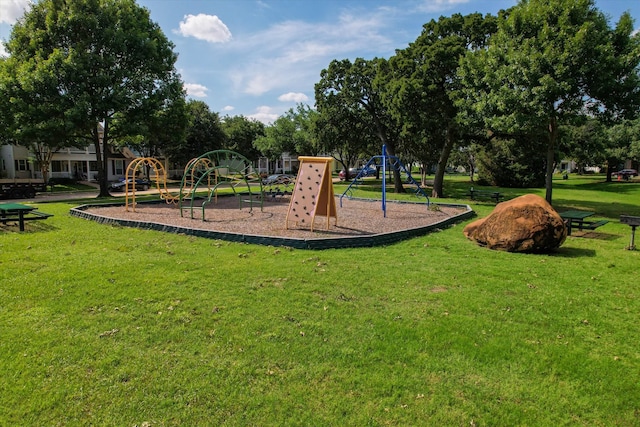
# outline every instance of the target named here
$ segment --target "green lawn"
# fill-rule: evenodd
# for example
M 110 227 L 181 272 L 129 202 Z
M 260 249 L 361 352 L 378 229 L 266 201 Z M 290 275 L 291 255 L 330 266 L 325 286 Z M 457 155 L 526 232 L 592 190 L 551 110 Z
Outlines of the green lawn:
M 30 224 L 27 232 L 0 231 L 0 425 L 129 426 L 294 426 L 429 425 L 481 426 L 640 425 L 640 347 L 638 270 L 640 251 L 626 251 L 631 228 L 618 222 L 619 214 L 640 215 L 640 183 L 604 183 L 602 176 L 573 177 L 555 182 L 554 203 L 557 209 L 589 209 L 611 222 L 586 237 L 570 237 L 557 252 L 545 256 L 496 252 L 478 247 L 461 235 L 464 224 L 387 247 L 312 251 L 246 245 L 105 225 L 68 216 L 69 203 L 40 204 L 39 209 L 56 216 Z M 447 202 L 462 201 L 471 183 L 463 176 L 446 179 Z M 490 213 L 493 203 L 473 205 L 480 217 Z M 500 189 L 511 197 L 526 193 L 519 189 Z

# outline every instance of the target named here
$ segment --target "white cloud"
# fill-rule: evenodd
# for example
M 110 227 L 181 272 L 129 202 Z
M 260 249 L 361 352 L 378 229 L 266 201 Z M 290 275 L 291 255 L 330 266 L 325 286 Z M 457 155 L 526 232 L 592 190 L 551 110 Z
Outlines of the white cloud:
M 0 41 L 0 57 L 5 57 L 9 56 L 8 52 L 7 52 L 5 47 L 2 41 Z
M 278 100 L 284 102 L 295 102 L 297 103 L 306 101 L 309 99 L 308 96 L 303 93 L 301 93 L 289 92 L 278 97 Z
M 470 1 L 468 0 L 423 0 L 423 2 L 418 9 L 423 12 L 431 13 L 444 11 L 452 8 L 457 5 L 467 3 Z
M 25 11 L 31 7 L 32 3 L 30 0 L 0 0 L 0 23 L 6 23 L 12 25 L 23 15 Z
M 207 93 L 208 89 L 207 87 L 199 84 L 191 83 L 185 83 L 184 86 L 183 86 L 189 96 L 191 96 L 199 98 L 203 98 L 207 97 Z
M 180 29 L 176 32 L 186 37 L 192 37 L 214 43 L 224 43 L 230 41 L 232 37 L 231 33 L 227 26 L 216 16 L 203 14 L 193 15 L 189 14 L 184 16 L 184 20 L 180 22 Z
M 257 120 L 265 124 L 269 124 L 275 121 L 279 116 L 278 114 L 274 112 L 272 108 L 267 106 L 261 106 L 256 109 L 256 113 L 248 115 L 248 118 Z
M 250 52 L 249 58 L 253 58 L 250 63 L 242 63 L 230 71 L 232 81 L 244 93 L 258 96 L 270 91 L 280 89 L 309 90 L 308 82 L 318 80 L 320 70 L 327 67 L 332 59 L 354 56 L 364 56 L 368 53 L 377 53 L 386 48 L 392 55 L 396 47 L 391 39 L 384 34 L 389 21 L 390 10 L 380 9 L 366 14 L 343 13 L 330 22 L 316 24 L 302 21 L 288 21 L 277 24 L 246 39 L 237 40 L 229 45 L 239 57 Z
M 232 111 L 236 108 L 230 105 L 226 105 L 228 106 L 223 107 L 223 111 Z

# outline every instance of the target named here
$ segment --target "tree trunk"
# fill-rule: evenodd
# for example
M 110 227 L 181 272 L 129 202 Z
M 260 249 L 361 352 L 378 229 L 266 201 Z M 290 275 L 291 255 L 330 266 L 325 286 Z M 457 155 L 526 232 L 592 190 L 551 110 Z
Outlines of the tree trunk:
M 549 137 L 547 149 L 545 186 L 546 190 L 546 201 L 550 204 L 552 204 L 552 189 L 554 165 L 555 152 L 554 151 L 555 147 L 555 143 L 557 139 L 558 131 L 557 119 L 554 117 L 552 117 L 549 122 L 549 132 L 548 137 Z
M 614 159 L 611 158 L 607 159 L 607 167 L 606 178 L 606 182 L 612 182 L 612 173 L 613 173 L 611 165 L 615 163 L 617 161 Z
M 109 197 L 111 196 L 108 190 L 107 179 L 107 171 L 106 164 L 107 162 L 101 150 L 100 141 L 100 136 L 99 131 L 97 123 L 92 132 L 93 133 L 94 145 L 96 153 L 96 162 L 98 170 L 98 181 L 100 188 L 98 197 Z M 106 130 L 107 124 L 105 121 L 105 126 L 103 140 L 103 146 L 106 146 Z
M 387 154 L 391 156 L 396 156 L 395 150 L 395 146 L 389 142 L 387 137 L 385 128 L 379 119 L 374 112 L 370 111 L 374 120 L 376 127 L 376 131 L 380 139 L 381 143 L 385 146 L 387 150 Z M 405 193 L 406 191 L 404 188 L 400 172 L 398 168 L 393 168 L 394 185 L 394 189 L 395 193 Z
M 398 167 L 394 167 L 392 171 L 394 184 L 394 193 L 405 193 L 406 191 L 403 184 L 401 175 Z M 386 144 L 386 138 L 382 141 L 385 141 L 385 145 L 387 149 L 387 154 L 390 156 L 396 156 L 394 147 Z
M 443 186 L 444 176 L 448 160 L 453 147 L 454 140 L 453 135 L 453 129 L 451 125 L 447 129 L 446 140 L 441 152 L 437 165 L 434 180 L 432 192 L 432 197 L 436 198 L 440 198 L 444 197 Z

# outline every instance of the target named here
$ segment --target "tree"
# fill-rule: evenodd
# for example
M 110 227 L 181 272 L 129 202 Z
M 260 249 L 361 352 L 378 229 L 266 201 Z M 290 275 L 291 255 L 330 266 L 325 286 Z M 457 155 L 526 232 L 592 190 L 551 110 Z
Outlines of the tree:
M 627 121 L 629 128 L 628 138 L 629 146 L 629 158 L 630 158 L 636 161 L 640 161 L 640 118 L 631 121 Z
M 440 17 L 438 21 L 433 20 L 423 26 L 423 30 L 419 37 L 404 50 L 399 50 L 390 60 L 392 72 L 389 82 L 389 89 L 383 99 L 390 112 L 402 126 L 404 139 L 408 141 L 405 150 L 412 152 L 422 163 L 424 168 L 429 163 L 437 165 L 432 192 L 432 197 L 443 197 L 443 179 L 450 155 L 455 143 L 463 139 L 463 129 L 459 126 L 458 109 L 454 103 L 455 95 L 460 87 L 458 72 L 460 58 L 469 51 L 483 49 L 490 37 L 496 30 L 496 18 L 490 15 L 484 17 L 478 13 L 465 16 L 456 13 L 450 17 Z
M 246 158 L 254 160 L 258 158 L 260 154 L 254 144 L 259 137 L 264 135 L 265 125 L 256 120 L 249 119 L 241 115 L 237 116 L 225 116 L 222 120 L 221 125 L 224 133 L 226 143 L 225 148 L 240 153 Z
M 225 146 L 225 141 L 226 137 L 223 131 L 219 116 L 216 112 L 211 112 L 207 104 L 202 101 L 194 100 L 189 100 L 186 105 L 187 113 L 187 122 L 186 135 L 184 139 L 171 144 L 163 146 L 163 153 L 169 157 L 171 161 L 184 166 L 192 159 L 208 152 L 221 149 Z
M 67 136 L 73 129 L 72 124 L 66 116 L 63 106 L 57 103 L 57 93 L 50 77 L 45 76 L 38 81 L 32 81 L 18 72 L 18 64 L 13 57 L 0 59 L 0 141 L 11 144 L 19 144 L 28 148 L 33 155 L 36 165 L 40 170 L 43 180 L 47 183 L 51 159 L 54 153 L 61 148 L 74 145 L 75 141 Z M 34 89 L 39 93 L 37 99 L 32 97 Z
M 165 86 L 166 92 L 164 96 L 156 98 L 155 101 L 159 101 L 161 105 L 153 105 L 135 112 L 139 117 L 134 118 L 130 116 L 122 120 L 120 115 L 114 117 L 111 139 L 119 146 L 125 146 L 134 149 L 144 157 L 163 157 L 172 146 L 184 144 L 188 122 L 188 110 L 181 82 L 175 81 Z
M 571 126 L 561 128 L 559 149 L 563 155 L 558 158 L 569 158 L 575 161 L 577 165 L 578 173 L 584 173 L 585 167 L 589 165 L 603 165 L 606 161 L 606 151 L 608 147 L 608 140 L 604 125 L 598 119 L 585 117 L 581 123 L 577 123 Z
M 545 176 L 546 200 L 552 202 L 552 178 L 560 124 L 571 122 L 578 115 L 606 116 L 613 119 L 637 112 L 640 89 L 638 72 L 640 35 L 632 36 L 633 23 L 628 13 L 623 15 L 614 31 L 609 27 L 606 17 L 596 9 L 592 0 L 521 0 L 519 4 L 507 12 L 507 18 L 498 22 L 498 31 L 490 40 L 488 49 L 469 54 L 462 61 L 461 74 L 466 89 L 461 99 L 472 112 L 482 119 L 487 128 L 498 133 L 514 134 L 545 135 L 546 169 Z
M 625 160 L 632 160 L 636 161 L 640 160 L 640 119 L 634 120 L 626 120 L 607 129 L 606 134 L 607 147 L 604 152 L 606 157 L 607 167 L 607 181 L 611 181 L 612 173 L 616 171 L 621 167 Z
M 284 152 L 290 152 L 302 155 L 314 156 L 319 154 L 322 150 L 315 133 L 315 124 L 318 113 L 307 105 L 301 103 L 297 105 L 295 111 L 292 107 L 270 125 L 266 127 L 264 135 L 256 140 L 256 148 L 262 152 L 265 156 L 273 160 L 277 158 Z
M 477 155 L 479 182 L 503 187 L 518 188 L 536 187 L 544 185 L 544 159 L 536 155 L 540 150 L 540 137 L 529 135 L 517 135 L 511 138 L 503 137 L 493 137 L 489 142 L 482 145 Z
M 160 108 L 167 93 L 166 85 L 178 85 L 180 80 L 174 66 L 176 59 L 173 47 L 156 23 L 151 21 L 148 10 L 137 5 L 134 0 L 43 0 L 36 3 L 14 27 L 6 47 L 16 65 L 22 80 L 30 83 L 29 88 L 34 99 L 40 98 L 39 84 L 55 88 L 55 102 L 64 109 L 65 117 L 72 121 L 75 132 L 71 137 L 83 137 L 95 144 L 100 186 L 100 196 L 108 196 L 107 161 L 113 122 L 123 129 L 133 129 L 131 121 L 141 119 L 143 110 L 148 115 Z
M 293 139 L 296 153 L 302 155 L 313 156 L 317 156 L 324 150 L 318 139 L 315 132 L 316 123 L 319 115 L 317 111 L 305 104 L 298 103 L 295 110 L 291 108 L 284 115 L 294 123 L 294 132 Z
M 382 93 L 386 90 L 387 78 L 381 78 L 388 69 L 387 61 L 379 58 L 368 60 L 358 58 L 352 63 L 348 59 L 332 61 L 327 69 L 322 70 L 321 79 L 315 86 L 315 96 L 318 111 L 322 117 L 327 110 L 332 115 L 334 122 L 340 118 L 333 113 L 340 111 L 347 113 L 344 120 L 356 118 L 363 120 L 362 124 L 371 129 L 378 139 L 379 143 L 386 146 L 389 155 L 395 156 L 400 140 L 400 128 L 382 101 Z M 395 191 L 399 193 L 405 192 L 399 170 L 393 170 Z M 333 126 L 335 130 L 346 130 L 346 125 Z M 348 142 L 348 138 L 342 137 L 343 141 Z
M 271 160 L 276 160 L 285 152 L 291 152 L 295 151 L 295 139 L 294 141 L 295 126 L 294 122 L 287 117 L 283 115 L 276 119 L 273 123 L 265 128 L 264 135 L 257 138 L 255 142 L 255 147 L 266 157 Z
M 326 152 L 330 152 L 345 172 L 345 179 L 349 179 L 349 167 L 354 165 L 356 161 L 372 151 L 372 143 L 376 138 L 373 128 L 369 123 L 370 116 L 363 109 L 350 109 L 338 103 L 325 105 L 315 123 L 315 131 Z

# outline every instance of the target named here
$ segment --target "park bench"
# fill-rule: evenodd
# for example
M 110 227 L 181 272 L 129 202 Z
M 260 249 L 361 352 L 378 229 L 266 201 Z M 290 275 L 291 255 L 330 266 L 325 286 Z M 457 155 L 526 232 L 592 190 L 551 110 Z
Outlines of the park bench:
M 590 230 L 594 230 L 599 227 L 608 223 L 610 221 L 606 220 L 602 220 L 598 221 L 592 221 L 594 222 L 588 221 L 584 221 L 578 226 L 580 231 L 581 230 L 587 229 Z
M 494 200 L 496 204 L 500 202 L 500 199 L 504 197 L 500 192 L 491 190 L 479 190 L 472 187 L 467 195 L 469 197 L 473 200 L 491 199 Z

